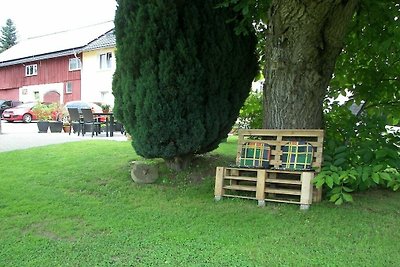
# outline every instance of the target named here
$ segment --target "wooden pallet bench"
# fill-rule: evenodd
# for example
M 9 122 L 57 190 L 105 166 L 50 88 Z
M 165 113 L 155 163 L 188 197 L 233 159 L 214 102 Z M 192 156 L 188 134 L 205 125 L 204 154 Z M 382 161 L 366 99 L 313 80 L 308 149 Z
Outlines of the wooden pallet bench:
M 299 204 L 301 209 L 308 209 L 312 202 L 321 202 L 321 190 L 314 187 L 312 181 L 316 173 L 320 171 L 322 162 L 323 144 L 323 138 L 324 134 L 323 130 L 314 130 L 292 129 L 288 130 L 268 129 L 243 129 L 239 131 L 236 165 L 229 167 L 216 167 L 215 194 L 215 199 L 219 200 L 223 197 L 233 197 L 258 200 L 258 206 L 264 206 L 266 201 Z M 257 168 L 249 166 L 241 166 L 243 158 L 243 147 L 251 143 L 268 147 L 268 167 L 261 166 Z M 306 145 L 312 152 L 307 155 L 313 159 L 309 159 L 309 168 L 304 169 L 296 167 L 292 168 L 290 164 L 283 162 L 283 159 L 287 160 L 291 156 L 295 157 L 296 155 L 288 155 L 288 148 L 292 144 L 301 144 Z

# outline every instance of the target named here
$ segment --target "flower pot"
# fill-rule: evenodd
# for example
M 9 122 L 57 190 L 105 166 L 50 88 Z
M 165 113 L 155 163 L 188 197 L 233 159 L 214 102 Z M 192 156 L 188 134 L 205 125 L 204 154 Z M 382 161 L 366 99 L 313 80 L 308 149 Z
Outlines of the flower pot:
M 63 125 L 63 130 L 65 133 L 69 133 L 71 129 L 71 125 Z
M 49 126 L 49 121 L 38 121 L 37 124 L 39 132 L 40 133 L 47 133 Z
M 49 123 L 50 129 L 50 131 L 53 133 L 60 133 L 62 132 L 63 122 L 59 121 L 52 121 Z

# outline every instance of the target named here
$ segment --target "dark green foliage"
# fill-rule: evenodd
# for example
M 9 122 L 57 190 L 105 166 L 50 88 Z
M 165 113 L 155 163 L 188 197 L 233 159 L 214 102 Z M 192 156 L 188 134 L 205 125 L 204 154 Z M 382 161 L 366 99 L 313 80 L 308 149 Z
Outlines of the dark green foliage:
M 17 37 L 16 36 L 16 28 L 12 20 L 7 18 L 6 25 L 2 27 L 0 41 L 0 52 L 6 50 L 16 44 Z
M 133 138 L 133 145 L 138 154 L 148 158 L 160 157 L 166 159 L 186 158 L 192 155 L 206 152 L 216 148 L 222 138 L 226 137 L 237 117 L 240 109 L 249 93 L 251 82 L 257 71 L 257 59 L 255 55 L 256 39 L 251 31 L 246 35 L 236 35 L 234 31 L 235 24 L 226 22 L 234 14 L 228 9 L 215 8 L 217 1 L 175 1 L 119 0 L 115 21 L 115 29 L 117 44 L 117 67 L 113 82 L 113 92 L 115 96 L 115 114 L 122 121 Z

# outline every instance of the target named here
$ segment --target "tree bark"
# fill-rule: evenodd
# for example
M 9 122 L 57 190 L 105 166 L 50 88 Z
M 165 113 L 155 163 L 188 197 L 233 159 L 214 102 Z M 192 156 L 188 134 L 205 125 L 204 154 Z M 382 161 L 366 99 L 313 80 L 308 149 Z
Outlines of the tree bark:
M 179 156 L 169 159 L 164 159 L 168 168 L 175 171 L 181 171 L 187 169 L 190 165 L 194 156 L 195 155 L 190 154 L 189 155 Z
M 273 0 L 270 7 L 269 16 L 268 35 L 266 49 L 266 58 L 264 92 L 264 120 L 263 124 L 264 128 L 281 129 L 300 129 L 304 128 L 315 129 L 322 128 L 323 102 L 327 88 L 332 77 L 336 60 L 343 48 L 343 42 L 349 25 L 357 7 L 358 0 L 289 0 L 285 1 Z

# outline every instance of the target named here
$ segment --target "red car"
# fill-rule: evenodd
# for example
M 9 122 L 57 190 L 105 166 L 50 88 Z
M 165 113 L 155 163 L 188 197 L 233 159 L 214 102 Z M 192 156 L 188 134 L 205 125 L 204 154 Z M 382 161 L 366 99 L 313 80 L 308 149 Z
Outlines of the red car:
M 3 119 L 9 122 L 20 121 L 22 121 L 26 123 L 30 123 L 33 120 L 37 120 L 36 116 L 32 110 L 32 108 L 37 104 L 33 102 L 34 103 L 28 103 L 22 104 L 16 107 L 7 109 L 3 111 L 2 118 Z

